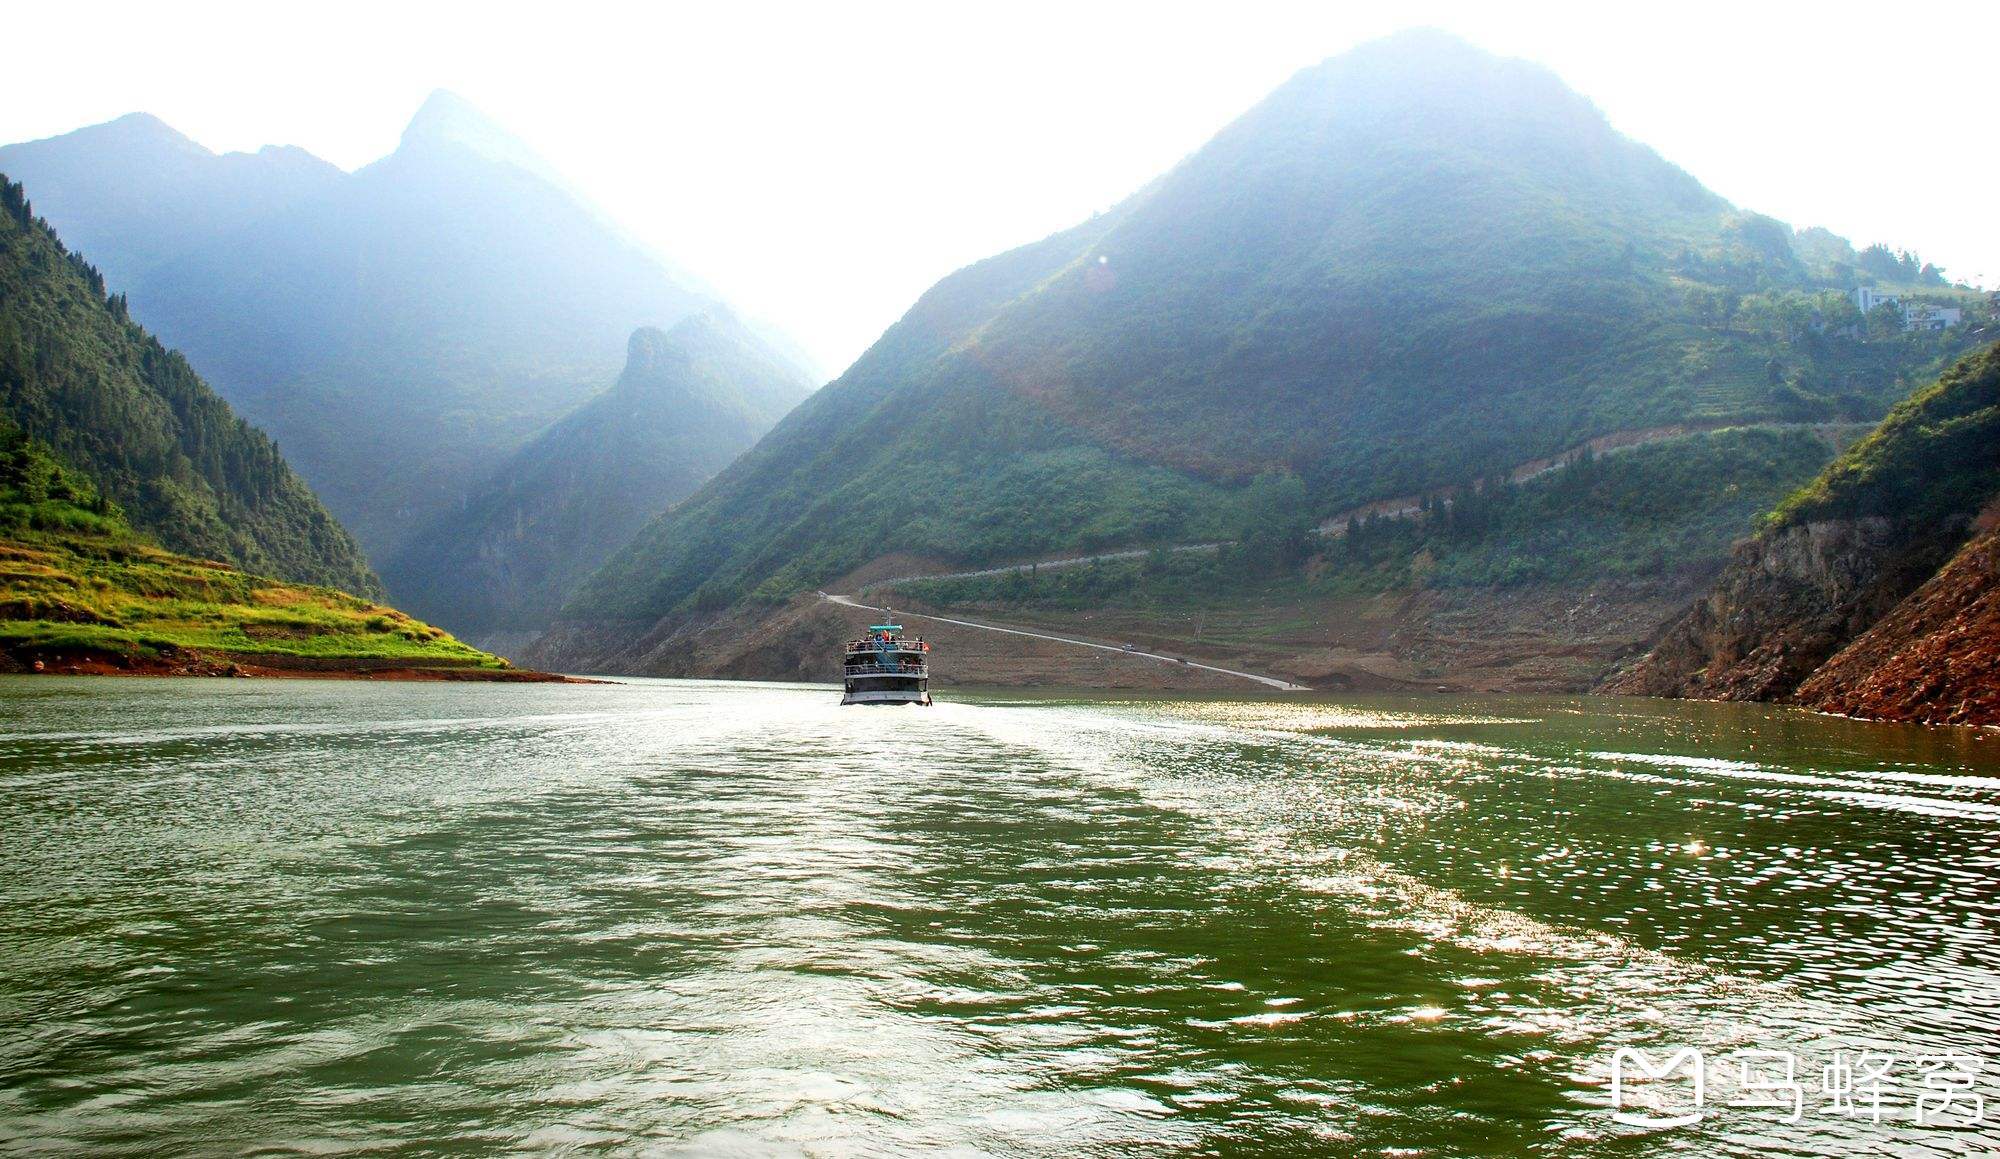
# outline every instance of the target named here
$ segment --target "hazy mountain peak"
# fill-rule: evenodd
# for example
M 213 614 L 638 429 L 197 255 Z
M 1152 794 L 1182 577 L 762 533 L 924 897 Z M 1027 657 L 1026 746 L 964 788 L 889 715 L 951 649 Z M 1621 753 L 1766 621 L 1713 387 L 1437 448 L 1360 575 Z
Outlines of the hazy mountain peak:
M 1359 46 L 1302 71 L 1266 103 L 1284 105 L 1299 101 L 1328 102 L 1344 114 L 1422 110 L 1452 110 L 1482 119 L 1561 121 L 1577 126 L 1609 130 L 1608 122 L 1590 100 L 1568 86 L 1557 74 L 1538 63 L 1490 52 L 1454 35 L 1436 29 L 1420 28 L 1403 31 Z
M 1325 197 L 1388 196 L 1400 189 L 1423 187 L 1436 194 L 1488 205 L 1494 191 L 1537 189 L 1588 211 L 1618 216 L 1693 213 L 1706 215 L 1727 208 L 1727 203 L 1650 149 L 1618 132 L 1596 105 L 1541 64 L 1493 53 L 1441 30 L 1413 29 L 1373 41 L 1300 71 L 1162 181 L 1157 192 L 1192 187 L 1195 196 L 1216 205 L 1221 192 L 1244 181 L 1274 180 Z
M 113 150 L 126 153 L 137 151 L 198 156 L 213 156 L 212 152 L 151 113 L 132 112 L 109 121 L 83 127 L 67 133 L 6 147 L 10 151 L 60 150 L 66 152 L 90 149 Z
M 99 128 L 108 132 L 114 132 L 133 138 L 148 138 L 166 141 L 205 152 L 207 150 L 155 115 L 142 111 L 134 111 L 103 124 Z
M 719 304 L 710 304 L 666 328 L 648 325 L 635 328 L 628 341 L 627 364 L 620 383 L 657 380 L 678 368 L 683 370 L 691 358 L 726 342 L 764 353 L 760 340 L 738 322 L 733 314 Z
M 403 139 L 406 144 L 414 139 L 439 136 L 453 137 L 463 133 L 498 133 L 502 132 L 479 109 L 460 95 L 447 89 L 439 88 L 431 92 L 406 126 Z
M 725 466 L 811 391 L 812 381 L 720 308 L 709 306 L 666 328 L 643 324 L 628 334 L 628 363 L 615 383 L 539 434 L 460 503 L 439 515 L 385 570 L 412 606 L 434 607 L 459 630 L 503 648 L 516 648 L 545 630 L 573 586 L 632 538 L 643 525 Z
M 744 340 L 753 340 L 752 333 L 729 308 L 718 302 L 712 302 L 676 323 L 672 328 L 669 336 L 674 339 L 685 340 L 706 336 L 728 335 Z
M 667 333 L 655 326 L 643 326 L 634 330 L 628 341 L 626 376 L 644 374 L 657 368 L 666 358 L 671 348 L 671 341 Z
M 404 155 L 442 148 L 469 152 L 482 158 L 516 166 L 560 186 L 565 185 L 557 173 L 537 154 L 466 99 L 451 91 L 440 88 L 432 92 L 410 121 L 403 134 L 397 152 Z

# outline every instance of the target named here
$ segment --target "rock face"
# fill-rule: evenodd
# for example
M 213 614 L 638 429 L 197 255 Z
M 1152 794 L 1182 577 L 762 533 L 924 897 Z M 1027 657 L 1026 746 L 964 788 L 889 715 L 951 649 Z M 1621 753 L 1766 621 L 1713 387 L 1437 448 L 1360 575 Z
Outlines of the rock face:
M 1872 519 L 1811 522 L 1741 544 L 1716 586 L 1673 625 L 1644 659 L 1610 683 L 1607 690 L 1627 694 L 1699 699 L 1784 700 L 1811 674 L 1922 582 L 1938 562 L 1936 550 L 1907 552 L 1890 520 Z
M 2000 724 L 2000 531 L 1989 525 L 1957 553 L 1947 565 L 1798 687 L 1794 700 L 1813 709 L 1845 715 L 1938 724 Z

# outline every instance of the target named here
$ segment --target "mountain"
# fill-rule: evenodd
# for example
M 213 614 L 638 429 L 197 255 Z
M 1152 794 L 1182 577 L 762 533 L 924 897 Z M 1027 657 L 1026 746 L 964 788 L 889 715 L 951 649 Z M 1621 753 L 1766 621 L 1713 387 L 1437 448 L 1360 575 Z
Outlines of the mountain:
M 440 515 L 384 568 L 385 580 L 407 607 L 499 651 L 520 647 L 545 630 L 573 587 L 623 545 L 651 518 L 685 497 L 737 456 L 807 395 L 815 384 L 797 366 L 724 311 L 694 314 L 667 331 L 646 327 L 630 335 L 626 367 L 613 386 L 581 405 L 516 452 L 458 508 Z
M 1961 359 L 1933 384 L 1896 407 L 1878 428 L 1777 509 L 1760 535 L 1740 546 L 1715 586 L 1667 631 L 1652 650 L 1609 684 L 1610 691 L 1659 696 L 1788 702 L 1845 714 L 1940 723 L 2000 724 L 2000 433 L 2000 344 Z
M 1364 503 L 1470 483 L 1623 432 L 1878 418 L 1907 388 L 1906 374 L 1949 351 L 1955 336 L 1901 336 L 1865 343 L 1838 261 L 1853 250 L 1816 237 L 1803 255 L 1784 224 L 1735 209 L 1681 170 L 1616 132 L 1593 106 L 1539 66 L 1489 55 L 1439 33 L 1407 33 L 1304 70 L 1183 162 L 1113 209 L 1062 233 L 958 271 L 933 288 L 845 374 L 811 398 L 731 468 L 652 525 L 580 587 L 539 657 L 650 671 L 676 661 L 656 644 L 681 624 L 877 574 L 893 558 L 939 571 L 1111 549 L 1238 539 L 1263 494 L 1292 495 L 1285 519 L 1317 522 Z
M 299 148 L 270 146 L 255 153 L 214 154 L 147 113 L 136 113 L 45 140 L 0 147 L 0 172 L 8 172 L 32 189 L 38 206 L 69 245 L 90 256 L 111 286 L 129 290 L 171 257 L 199 245 L 213 243 L 245 221 L 330 190 L 346 177 L 338 168 Z
M 128 515 L 132 524 L 172 551 L 223 560 L 260 573 L 376 596 L 381 589 L 357 545 L 289 466 L 269 437 L 242 420 L 199 378 L 180 354 L 165 347 L 131 319 L 123 295 L 107 296 L 102 274 L 66 249 L 48 224 L 34 215 L 20 184 L 0 179 L 0 423 L 46 444 L 63 463 L 85 475 Z
M 424 103 L 389 156 L 348 175 L 290 149 L 217 156 L 149 117 L 136 116 L 45 141 L 0 148 L 0 162 L 37 189 L 38 205 L 59 228 L 86 237 L 129 295 L 133 314 L 188 357 L 242 413 L 278 438 L 290 459 L 378 562 L 397 558 L 420 529 L 467 504 L 498 464 L 617 375 L 623 341 L 639 326 L 667 327 L 714 304 L 711 292 L 631 239 L 566 187 L 545 163 L 459 98 L 440 92 Z

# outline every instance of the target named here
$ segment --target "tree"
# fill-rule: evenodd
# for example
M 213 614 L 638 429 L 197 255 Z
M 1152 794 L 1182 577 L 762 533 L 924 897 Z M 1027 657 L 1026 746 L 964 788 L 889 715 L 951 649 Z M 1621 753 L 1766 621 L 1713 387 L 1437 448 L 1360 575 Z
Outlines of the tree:
M 1865 321 L 1866 335 L 1872 339 L 1892 338 L 1904 330 L 1904 319 L 1901 306 L 1893 302 L 1882 302 L 1868 312 Z
M 1843 293 L 1830 293 L 1819 296 L 1817 307 L 1823 323 L 1827 328 L 1838 331 L 1862 324 L 1864 320 L 1862 313 L 1852 297 Z
M 1262 574 L 1272 574 L 1301 564 L 1308 554 L 1312 524 L 1306 489 L 1299 477 L 1288 472 L 1267 472 L 1256 477 L 1244 492 L 1242 525 L 1239 535 L 1239 549 L 1249 570 Z

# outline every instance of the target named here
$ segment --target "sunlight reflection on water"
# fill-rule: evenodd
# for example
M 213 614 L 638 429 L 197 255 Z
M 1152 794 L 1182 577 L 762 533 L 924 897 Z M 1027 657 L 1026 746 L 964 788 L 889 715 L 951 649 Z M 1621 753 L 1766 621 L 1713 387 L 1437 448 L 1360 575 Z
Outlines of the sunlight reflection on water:
M 657 682 L 608 687 L 459 687 L 48 680 L 0 683 L 0 967 L 0 1143 L 148 1154 L 163 1137 L 199 1150 L 457 1142 L 473 1150 L 1119 1153 L 1165 1145 L 1238 1151 L 1582 1154 L 1611 1136 L 1601 1068 L 1611 1044 L 1786 1047 L 1812 1065 L 1843 1046 L 1988 1049 L 2000 1036 L 1994 884 L 2000 869 L 2000 786 L 1976 745 L 1789 714 L 1581 701 L 1290 702 L 978 697 L 924 711 L 840 710 L 824 688 Z M 1625 1150 L 1808 1155 L 1896 1146 L 1911 1155 L 1953 1153 L 1974 1135 L 1816 1119 L 1790 1126 L 1743 1114 L 1706 1128 L 1622 1140 Z

